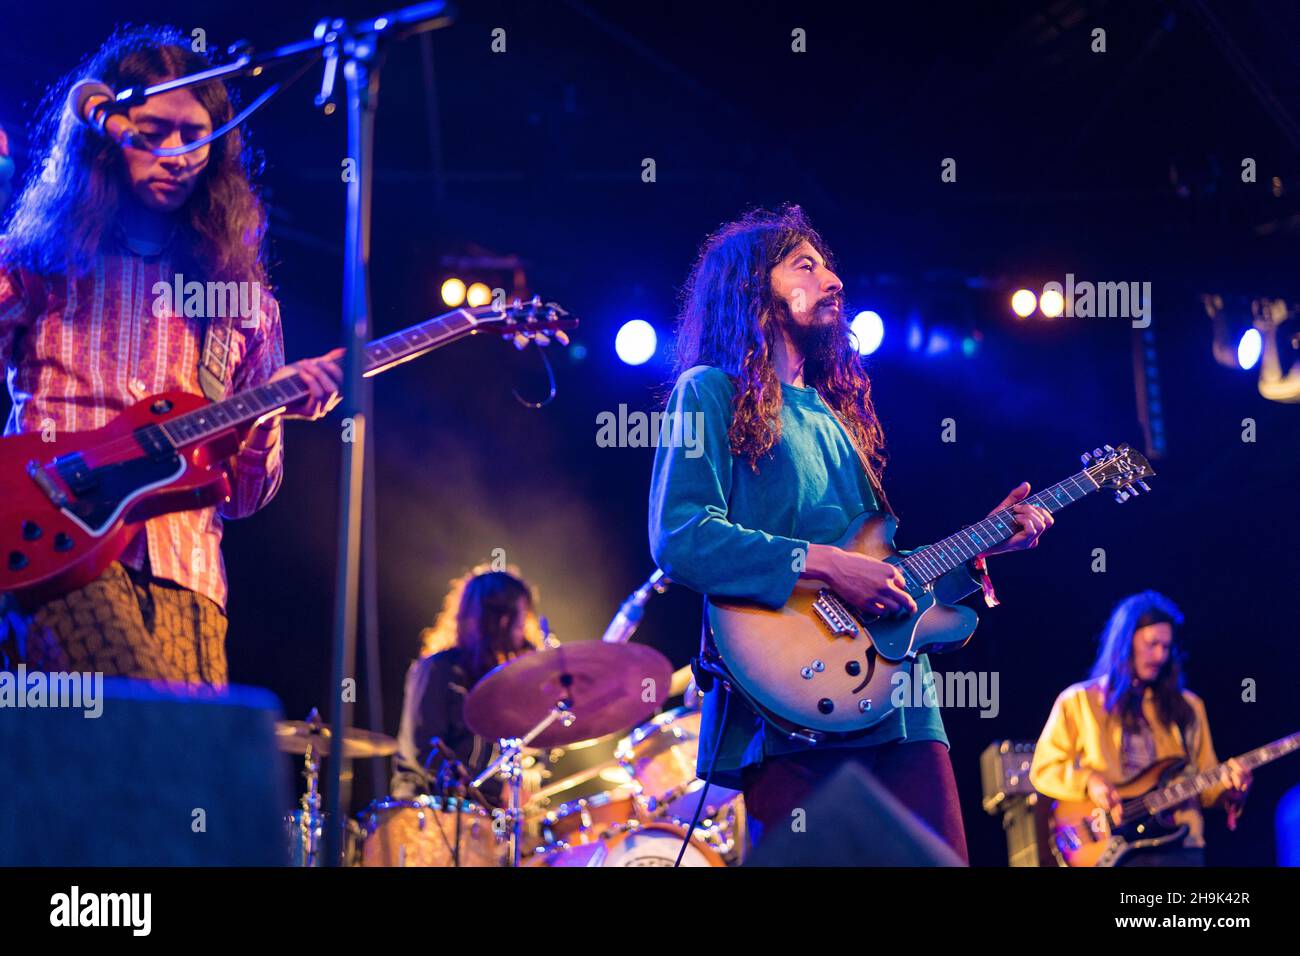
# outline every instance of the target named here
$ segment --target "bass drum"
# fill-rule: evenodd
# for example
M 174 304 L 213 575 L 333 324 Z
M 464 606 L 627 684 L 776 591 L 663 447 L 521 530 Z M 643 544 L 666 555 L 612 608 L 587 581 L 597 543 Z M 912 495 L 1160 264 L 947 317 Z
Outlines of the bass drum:
M 594 867 L 673 867 L 687 833 L 687 827 L 661 823 L 622 827 L 604 837 L 586 865 Z M 681 867 L 726 867 L 721 855 L 702 840 L 692 837 L 682 858 Z
M 531 867 L 627 867 L 640 866 L 673 867 L 686 833 L 686 827 L 662 823 L 640 824 L 633 822 L 612 828 L 599 841 L 575 846 L 559 843 L 541 847 L 525 864 Z M 697 837 L 692 839 L 682 859 L 682 867 L 726 867 L 723 857 L 705 841 Z

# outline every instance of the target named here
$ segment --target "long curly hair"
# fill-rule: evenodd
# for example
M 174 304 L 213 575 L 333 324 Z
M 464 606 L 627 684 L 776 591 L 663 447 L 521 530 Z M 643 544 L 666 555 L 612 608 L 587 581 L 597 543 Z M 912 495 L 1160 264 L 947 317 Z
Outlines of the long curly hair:
M 495 570 L 485 563 L 475 567 L 449 582 L 450 586 L 434 624 L 421 632 L 421 656 L 425 657 L 457 647 L 461 649 L 472 680 L 476 680 L 497 664 L 500 656 L 508 654 L 508 636 L 519 601 L 523 598 L 525 605 L 524 638 L 527 645 L 535 649 L 541 646 L 544 638 L 536 612 L 536 594 L 512 565 L 506 570 Z
M 205 56 L 191 50 L 189 38 L 173 27 L 125 27 L 115 33 L 104 45 L 45 93 L 32 141 L 48 144 L 44 153 L 33 158 L 21 195 L 14 204 L 5 231 L 5 260 L 43 275 L 64 274 L 85 275 L 101 253 L 128 188 L 122 149 L 79 122 L 64 105 L 69 91 L 77 80 L 90 76 L 116 90 L 145 87 L 210 67 Z M 179 262 L 202 279 L 268 283 L 263 246 L 266 224 L 265 211 L 250 182 L 252 160 L 237 127 L 210 145 L 208 162 L 191 196 L 179 214 Z M 214 129 L 231 119 L 234 107 L 224 83 L 215 80 L 187 88 L 210 115 Z
M 781 312 L 772 292 L 771 271 L 805 240 L 811 244 L 833 269 L 834 256 L 798 205 L 786 205 L 775 211 L 756 209 L 719 228 L 706 239 L 684 287 L 676 334 L 676 375 L 696 365 L 716 366 L 730 375 L 736 387 L 729 438 L 732 455 L 745 458 L 754 472 L 781 437 L 782 392 L 773 365 L 773 346 L 777 339 Z M 871 383 L 846 328 L 843 336 L 827 354 L 807 357 L 803 372 L 805 384 L 815 389 L 844 425 L 872 485 L 887 508 L 880 482 L 885 464 L 883 432 L 872 401 Z
M 1138 731 L 1142 724 L 1142 704 L 1145 688 L 1135 675 L 1133 642 L 1135 630 L 1152 624 L 1169 623 L 1174 629 L 1175 636 L 1171 651 L 1155 681 L 1151 682 L 1157 714 L 1166 726 L 1179 726 L 1186 742 L 1195 722 L 1194 711 L 1183 695 L 1182 653 L 1177 637 L 1177 629 L 1183 622 L 1183 615 L 1173 601 L 1156 591 L 1148 590 L 1122 599 L 1114 609 L 1103 631 L 1097 656 L 1090 675 L 1091 679 L 1106 678 L 1105 704 L 1107 711 L 1117 715 L 1126 731 Z

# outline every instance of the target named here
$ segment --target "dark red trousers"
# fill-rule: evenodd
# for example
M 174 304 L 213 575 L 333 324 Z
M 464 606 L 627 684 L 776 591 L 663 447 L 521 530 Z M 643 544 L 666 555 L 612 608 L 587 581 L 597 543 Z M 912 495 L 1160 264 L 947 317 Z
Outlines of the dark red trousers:
M 951 848 L 965 863 L 969 860 L 955 779 L 946 746 L 936 741 L 896 742 L 863 749 L 832 749 L 775 756 L 742 771 L 743 794 L 751 839 L 756 844 L 769 827 L 789 826 L 793 810 L 802 805 L 847 762 L 856 762 L 872 774 L 882 785 Z

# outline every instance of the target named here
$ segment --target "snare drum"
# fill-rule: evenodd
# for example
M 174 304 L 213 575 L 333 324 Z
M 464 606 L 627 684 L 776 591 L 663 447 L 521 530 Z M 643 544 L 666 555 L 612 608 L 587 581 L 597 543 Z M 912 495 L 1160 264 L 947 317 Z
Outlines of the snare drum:
M 319 866 L 325 865 L 325 830 L 331 815 L 321 812 L 314 814 L 314 826 L 309 826 L 307 812 L 299 808 L 292 811 L 283 818 L 288 844 L 287 865 L 294 867 Z M 356 866 L 360 835 L 360 829 L 355 820 L 347 820 L 345 829 L 344 866 Z
M 563 843 L 572 847 L 596 842 L 607 830 L 616 825 L 625 824 L 637 818 L 636 791 L 631 787 L 621 787 L 562 804 L 556 810 L 548 812 L 542 822 L 542 831 L 549 843 Z
M 361 865 L 369 867 L 492 867 L 504 865 L 508 845 L 505 832 L 498 833 L 491 815 L 481 805 L 460 799 L 423 796 L 412 800 L 384 800 L 373 803 L 361 815 L 362 832 Z M 459 839 L 457 834 L 459 816 Z

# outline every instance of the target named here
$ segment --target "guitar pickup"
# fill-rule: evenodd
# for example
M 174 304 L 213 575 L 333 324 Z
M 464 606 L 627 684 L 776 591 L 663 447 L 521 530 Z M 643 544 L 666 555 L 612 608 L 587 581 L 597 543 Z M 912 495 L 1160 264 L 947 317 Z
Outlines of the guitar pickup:
M 29 476 L 57 508 L 64 508 L 68 502 L 67 496 L 59 489 L 45 472 L 40 463 L 34 459 L 27 463 L 26 469 Z
M 846 605 L 828 589 L 821 589 L 812 605 L 813 611 L 834 636 L 857 636 L 859 632 L 858 623 Z

